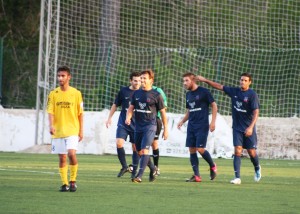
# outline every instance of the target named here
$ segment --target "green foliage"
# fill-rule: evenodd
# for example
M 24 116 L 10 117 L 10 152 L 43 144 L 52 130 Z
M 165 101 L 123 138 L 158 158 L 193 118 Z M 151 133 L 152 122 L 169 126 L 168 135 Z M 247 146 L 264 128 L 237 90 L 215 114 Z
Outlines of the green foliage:
M 6 107 L 23 108 L 35 108 L 35 102 L 37 78 L 38 47 L 39 29 L 39 20 L 40 0 L 27 0 L 25 1 L 11 0 L 9 1 L 2 1 L 0 25 L 0 36 L 4 38 L 3 63 L 3 99 L 1 104 Z

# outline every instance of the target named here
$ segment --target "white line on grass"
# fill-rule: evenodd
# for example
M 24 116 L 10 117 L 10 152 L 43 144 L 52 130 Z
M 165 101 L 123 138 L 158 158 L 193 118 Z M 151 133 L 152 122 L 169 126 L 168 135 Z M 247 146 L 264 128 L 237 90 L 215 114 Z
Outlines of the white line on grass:
M 26 170 L 22 170 L 12 169 L 8 169 L 0 168 L 0 170 L 4 171 L 8 171 L 21 172 L 37 173 L 46 174 L 54 174 L 52 175 L 56 174 L 60 174 L 59 173 L 51 172 L 38 171 Z

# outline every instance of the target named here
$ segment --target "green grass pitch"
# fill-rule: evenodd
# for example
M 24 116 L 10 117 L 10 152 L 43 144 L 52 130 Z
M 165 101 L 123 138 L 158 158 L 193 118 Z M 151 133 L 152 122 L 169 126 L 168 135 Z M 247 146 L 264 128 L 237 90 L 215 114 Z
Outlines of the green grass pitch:
M 200 158 L 200 172 L 202 176 L 202 183 L 186 183 L 185 179 L 193 175 L 188 158 L 160 157 L 160 164 L 161 174 L 153 184 L 148 182 L 149 169 L 145 171 L 142 184 L 131 183 L 129 172 L 120 178 L 116 176 L 120 168 L 117 157 L 113 155 L 78 155 L 79 169 L 77 181 L 78 189 L 75 193 L 68 192 L 62 193 L 57 190 L 61 184 L 58 172 L 58 160 L 57 155 L 45 154 L 4 153 L 0 152 L 0 213 L 128 213 L 132 214 L 137 213 L 237 213 L 300 213 L 300 161 L 284 160 L 261 160 L 263 178 L 258 184 L 253 181 L 253 167 L 249 159 L 243 158 L 241 171 L 242 179 L 242 185 L 233 185 L 229 183 L 233 176 L 232 160 L 220 159 L 215 160 L 218 165 L 218 175 L 215 181 L 210 181 L 207 162 Z M 127 155 L 127 162 L 131 164 L 131 157 Z

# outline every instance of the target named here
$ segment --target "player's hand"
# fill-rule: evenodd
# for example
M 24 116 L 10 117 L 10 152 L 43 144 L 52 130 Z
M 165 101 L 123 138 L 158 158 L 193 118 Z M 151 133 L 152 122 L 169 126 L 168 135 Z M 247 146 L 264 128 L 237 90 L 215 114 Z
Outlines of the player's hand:
M 177 128 L 180 129 L 182 127 L 183 123 L 181 120 L 177 125 Z
M 163 139 L 166 140 L 167 140 L 168 136 L 168 129 L 165 129 L 164 127 L 163 135 Z
M 49 131 L 51 135 L 54 135 L 56 131 L 54 127 L 50 127 L 50 131 Z
M 209 125 L 210 132 L 216 131 L 215 130 L 215 123 L 210 123 L 210 127 Z
M 244 133 L 246 137 L 250 137 L 251 136 L 253 132 L 253 128 L 252 127 L 248 127 L 245 131 Z
M 203 76 L 199 75 L 197 75 L 196 78 L 196 80 L 201 82 L 205 82 L 206 80 Z
M 111 119 L 108 119 L 106 122 L 106 127 L 109 128 L 110 127 L 112 123 Z
M 126 125 L 130 125 L 131 123 L 131 119 L 127 119 L 126 117 L 125 123 Z
M 81 142 L 83 138 L 83 130 L 79 130 L 79 135 L 78 133 L 79 140 L 77 141 Z

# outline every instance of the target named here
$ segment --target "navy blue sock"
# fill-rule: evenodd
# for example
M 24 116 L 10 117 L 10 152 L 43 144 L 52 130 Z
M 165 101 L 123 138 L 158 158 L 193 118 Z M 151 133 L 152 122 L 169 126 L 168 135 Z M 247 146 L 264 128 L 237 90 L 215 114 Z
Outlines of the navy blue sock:
M 128 167 L 126 161 L 125 152 L 124 147 L 120 148 L 117 148 L 117 150 L 118 158 L 122 166 L 122 168 L 126 168 Z
M 214 167 L 214 163 L 209 152 L 206 150 L 205 151 L 203 154 L 200 155 L 202 156 L 205 161 L 206 159 L 206 162 L 211 166 L 209 167 Z
M 194 172 L 194 175 L 200 176 L 199 167 L 199 160 L 197 154 L 198 153 L 191 153 L 190 156 L 190 161 L 192 168 Z
M 151 159 L 150 157 L 147 165 L 150 169 L 150 170 L 155 171 L 155 166 L 151 160 Z
M 233 162 L 234 169 L 235 175 L 236 178 L 240 178 L 240 173 L 241 161 L 241 157 L 239 156 L 234 155 Z
M 142 178 L 143 174 L 145 169 L 148 164 L 150 157 L 149 155 L 142 155 L 140 159 L 140 166 L 137 177 Z
M 137 170 L 139 162 L 139 158 L 140 160 L 138 153 L 135 151 L 133 151 L 132 158 L 133 172 L 131 172 L 135 174 Z
M 153 159 L 154 165 L 158 167 L 159 155 L 159 149 L 155 149 L 157 150 L 153 150 Z
M 260 166 L 259 161 L 258 155 L 254 156 L 256 157 L 251 157 L 250 155 L 250 159 L 253 164 L 255 171 L 259 170 L 259 164 Z

